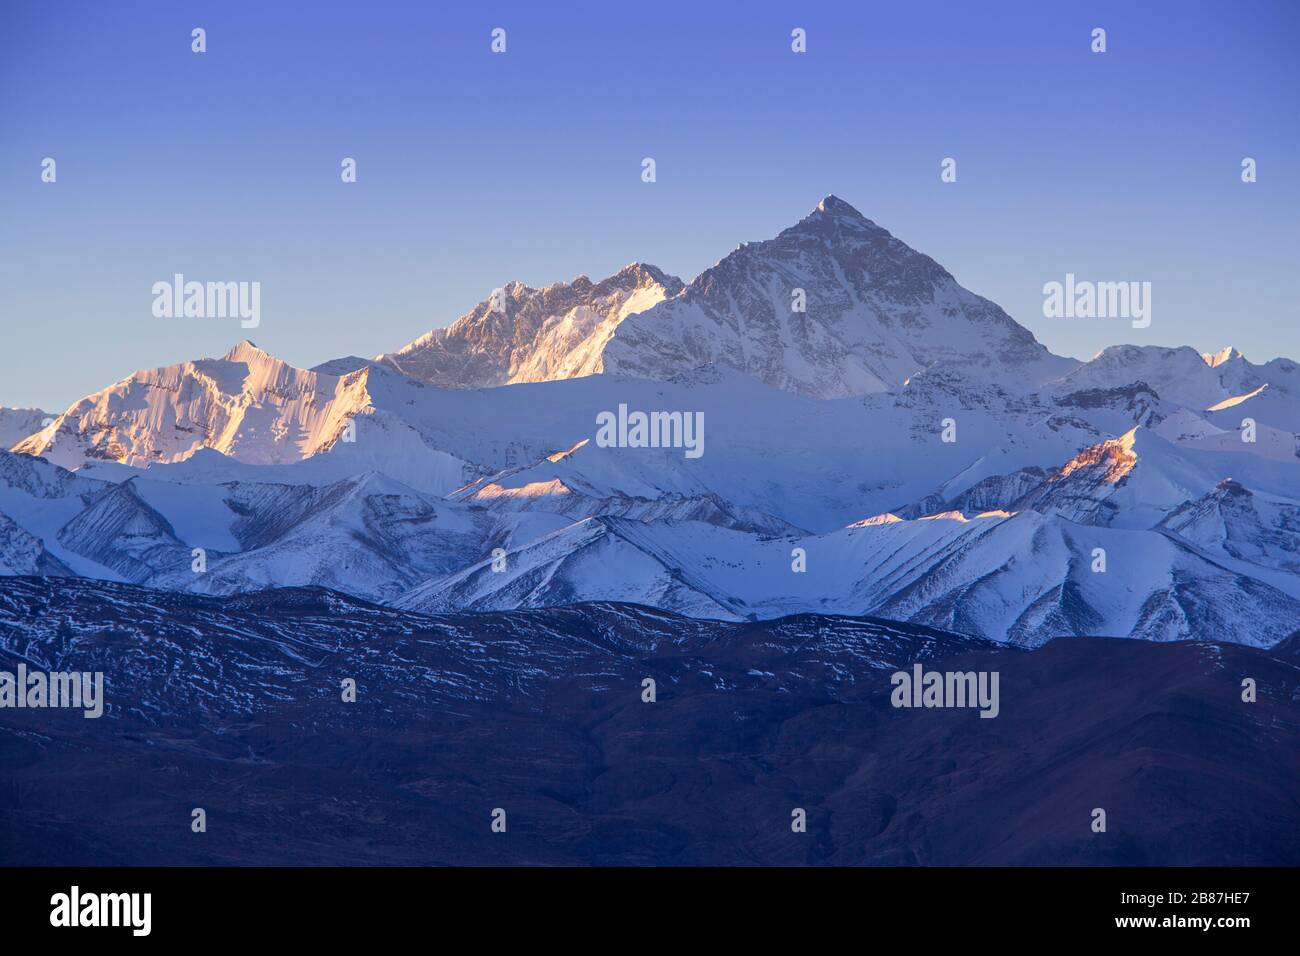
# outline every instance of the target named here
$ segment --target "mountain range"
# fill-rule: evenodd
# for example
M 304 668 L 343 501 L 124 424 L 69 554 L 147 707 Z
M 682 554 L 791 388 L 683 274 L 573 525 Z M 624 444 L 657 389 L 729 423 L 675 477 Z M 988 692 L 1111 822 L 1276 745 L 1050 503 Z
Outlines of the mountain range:
M 1031 648 L 1067 635 L 1212 640 L 1269 648 L 1300 622 L 1300 366 L 1286 358 L 1255 365 L 1239 352 L 1119 344 L 1086 362 L 1054 355 L 995 304 L 965 289 L 940 266 L 833 196 L 771 240 L 743 244 L 688 284 L 642 262 L 595 283 L 585 276 L 539 289 L 509 281 L 462 317 L 374 360 L 347 357 L 300 369 L 244 341 L 222 356 L 138 371 L 56 413 L 0 408 L 0 574 L 93 579 L 197 595 L 234 596 L 272 588 L 317 586 L 414 614 L 541 609 L 583 601 L 627 602 L 717 621 L 771 620 L 799 613 L 873 616 Z M 621 408 L 702 416 L 704 454 L 600 441 L 596 422 Z

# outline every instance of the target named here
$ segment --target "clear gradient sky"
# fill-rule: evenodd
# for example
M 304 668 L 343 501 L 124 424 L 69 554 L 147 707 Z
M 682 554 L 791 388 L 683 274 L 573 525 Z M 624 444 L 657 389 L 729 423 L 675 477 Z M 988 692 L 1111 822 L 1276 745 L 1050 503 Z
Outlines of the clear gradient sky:
M 628 3 L 242 2 L 3 0 L 0 4 L 0 405 L 36 405 L 53 411 L 138 369 L 223 352 L 243 336 L 303 367 L 343 354 L 375 355 L 449 322 L 512 278 L 537 286 L 646 260 L 688 280 L 743 242 L 771 237 L 833 192 L 1002 306 L 1056 352 L 1084 357 L 1116 342 L 1241 348 L 1251 360 L 1300 356 L 1300 130 L 1300 3 L 1287 0 L 1140 2 L 675 2 Z M 234 320 L 156 320 L 150 286 L 178 272 L 199 280 L 260 280 L 262 327 L 245 334 Z M 1042 285 L 1069 272 L 1088 279 L 1152 281 L 1153 324 L 1142 331 L 1121 320 L 1044 319 Z M 340 159 L 358 159 L 358 183 L 340 183 Z M 958 159 L 958 183 L 940 183 L 939 161 Z M 508 53 L 491 55 L 489 32 L 507 28 Z M 808 54 L 790 52 L 790 30 L 808 30 Z M 1259 182 L 1240 182 L 1242 157 L 1258 160 Z M 1089 52 L 1094 26 L 1108 30 L 1108 53 Z M 191 53 L 191 28 L 207 29 L 208 53 Z M 44 156 L 58 160 L 57 184 L 39 181 Z M 658 182 L 640 182 L 643 156 L 657 159 Z

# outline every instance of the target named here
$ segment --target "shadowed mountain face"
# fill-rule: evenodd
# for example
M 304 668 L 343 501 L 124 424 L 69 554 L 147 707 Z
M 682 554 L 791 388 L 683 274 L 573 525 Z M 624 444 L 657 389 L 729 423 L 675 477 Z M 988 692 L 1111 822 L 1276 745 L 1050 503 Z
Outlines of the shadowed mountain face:
M 218 599 L 70 579 L 0 579 L 0 669 L 103 670 L 109 713 L 93 721 L 74 711 L 0 709 L 0 863 L 95 864 L 315 863 L 830 864 L 1300 864 L 1295 782 L 1300 765 L 1300 658 L 1294 637 L 1267 651 L 1225 644 L 1063 638 L 1031 652 L 912 625 L 862 618 L 803 615 L 762 622 L 697 621 L 648 608 L 610 603 L 476 615 L 426 615 L 370 605 L 320 589 L 291 589 Z M 928 669 L 999 672 L 999 715 L 982 720 L 975 709 L 896 709 L 890 705 L 891 673 L 919 662 Z M 191 810 L 207 810 L 207 833 L 190 832 Z M 357 683 L 357 702 L 342 703 L 340 686 L 349 677 Z M 490 831 L 492 809 L 506 810 L 507 832 Z M 790 829 L 793 808 L 807 811 L 807 833 Z M 1107 811 L 1107 832 L 1091 832 L 1094 807 Z M 1256 681 L 1258 702 L 1242 702 L 1241 681 Z M 642 701 L 644 678 L 656 681 L 657 701 Z
M 807 217 L 770 240 L 744 244 L 695 279 L 681 293 L 623 321 L 608 343 L 603 358 L 603 371 L 663 379 L 679 371 L 711 363 L 731 366 L 772 386 L 822 399 L 892 391 L 923 370 L 957 364 L 969 375 L 1030 387 L 1071 372 L 1079 362 L 1053 355 L 998 306 L 966 290 L 934 260 L 908 246 L 838 197 L 827 196 Z

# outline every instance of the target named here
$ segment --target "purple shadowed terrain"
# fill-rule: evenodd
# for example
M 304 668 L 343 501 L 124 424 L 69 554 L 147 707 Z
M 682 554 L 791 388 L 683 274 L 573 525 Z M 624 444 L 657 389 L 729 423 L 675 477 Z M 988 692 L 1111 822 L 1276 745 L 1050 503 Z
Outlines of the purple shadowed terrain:
M 1296 798 L 1300 680 L 1297 637 L 1268 652 L 1231 644 L 1063 638 L 1033 652 L 876 619 L 804 615 L 748 624 L 700 621 L 632 605 L 592 604 L 542 610 L 434 616 L 394 611 L 314 588 L 214 599 L 85 582 L 15 578 L 0 582 L 0 666 L 105 671 L 109 714 L 95 721 L 74 712 L 0 710 L 0 759 L 8 770 L 0 796 L 0 861 L 57 864 L 863 864 L 1294 865 L 1300 861 Z M 928 668 L 999 671 L 1001 704 L 995 720 L 968 709 L 896 709 L 889 704 L 891 671 L 921 662 Z M 490 812 L 499 806 L 509 814 L 506 836 L 489 832 Z M 1242 704 L 1241 677 L 1257 680 L 1259 700 Z M 190 833 L 192 808 L 207 810 L 208 832 Z M 357 681 L 357 702 L 339 702 L 344 677 Z M 1090 832 L 1095 806 L 1108 813 L 1107 833 Z M 807 833 L 789 829 L 795 807 L 807 810 Z M 645 677 L 656 680 L 657 701 L 641 701 Z

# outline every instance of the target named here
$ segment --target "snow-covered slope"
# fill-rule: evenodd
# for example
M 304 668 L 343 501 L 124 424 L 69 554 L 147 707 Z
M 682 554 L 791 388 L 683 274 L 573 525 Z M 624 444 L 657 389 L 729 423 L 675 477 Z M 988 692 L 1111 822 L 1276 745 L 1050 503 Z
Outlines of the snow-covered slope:
M 82 477 L 39 458 L 0 451 L 0 513 L 39 544 L 44 552 L 75 574 L 117 581 L 123 578 L 110 569 L 79 555 L 63 546 L 58 539 L 60 529 L 82 512 L 99 496 L 114 486 L 110 483 Z M 30 553 L 30 543 L 14 544 Z M 11 541 L 24 540 L 11 530 Z
M 490 554 L 493 547 L 513 547 L 569 524 L 567 517 L 545 513 L 497 513 L 420 492 L 375 472 L 323 484 L 238 480 L 216 483 L 167 481 L 153 476 L 193 465 L 164 466 L 141 473 L 128 468 L 119 482 L 92 479 L 29 456 L 0 452 L 0 517 L 5 521 L 4 574 L 62 572 L 197 593 L 228 594 L 274 586 L 319 585 L 378 601 L 395 596 L 432 576 L 451 573 Z M 196 564 L 194 549 L 202 549 L 202 561 Z M 257 466 L 241 466 L 256 475 Z
M 1293 436 L 1300 435 L 1300 391 L 1288 392 L 1266 383 L 1257 388 L 1215 403 L 1205 410 L 1205 417 L 1213 424 L 1226 431 L 1232 432 L 1234 438 L 1241 439 L 1237 433 L 1245 419 L 1249 419 L 1264 429 L 1278 434 Z
M 30 534 L 5 515 L 0 512 L 0 575 L 72 576 L 72 572 L 46 551 L 42 541 Z
M 225 503 L 238 517 L 230 529 L 241 545 L 241 553 L 214 558 L 204 574 L 176 575 L 171 586 L 199 593 L 228 594 L 268 587 L 318 585 L 376 600 L 394 597 L 421 580 L 455 570 L 481 557 L 494 532 L 485 516 L 418 492 L 373 472 L 318 489 L 301 486 L 232 484 L 226 487 Z
M 1209 552 L 1295 573 L 1300 571 L 1300 501 L 1252 491 L 1233 479 L 1225 479 L 1214 490 L 1199 498 L 1183 503 L 1162 520 L 1159 527 Z
M 88 507 L 59 530 L 57 538 L 62 547 L 115 572 L 123 580 L 135 583 L 148 583 L 158 578 L 166 578 L 191 567 L 191 548 L 179 538 L 168 521 L 139 497 L 131 481 L 110 486 L 93 498 Z
M 1157 640 L 1187 639 L 1210 627 L 1219 639 L 1267 647 L 1291 633 L 1300 610 L 1300 578 L 1220 563 L 1158 530 L 1130 531 L 1083 526 L 1028 510 L 1015 515 L 995 511 L 969 520 L 956 513 L 915 520 L 869 520 L 830 534 L 773 539 L 697 522 L 637 522 L 614 518 L 589 519 L 510 552 L 501 571 L 485 560 L 452 576 L 427 582 L 396 601 L 398 606 L 421 611 L 513 609 L 604 599 L 617 592 L 623 599 L 719 619 L 768 618 L 799 611 L 880 615 L 1029 646 L 1063 635 L 1127 636 Z M 1105 570 L 1094 570 L 1098 547 L 1106 553 Z M 795 571 L 800 549 L 806 570 Z
M 1031 509 L 1047 514 L 1058 514 L 1076 523 L 1135 528 L 1150 528 L 1173 508 L 1216 484 L 1216 473 L 1202 469 L 1194 458 L 1179 455 L 1170 444 L 1147 430 L 1136 427 L 1119 437 L 1089 447 L 1053 471 L 1035 488 L 1006 505 L 1015 510 Z
M 661 554 L 643 549 L 636 534 L 642 525 L 622 519 L 588 518 L 507 553 L 504 569 L 496 570 L 491 559 L 479 562 L 452 576 L 431 581 L 398 599 L 397 606 L 424 611 L 452 607 L 470 610 L 533 608 L 591 600 L 627 600 L 697 617 L 738 620 L 726 596 L 719 600 L 683 577 L 683 569 L 666 565 Z M 694 523 L 663 525 L 657 527 L 686 528 L 685 534 L 706 532 L 714 526 Z
M 1060 515 L 1075 523 L 1139 529 L 1152 528 L 1181 505 L 1207 494 L 1222 482 L 1224 474 L 1233 474 L 1265 493 L 1284 496 L 1300 490 L 1300 463 L 1292 461 L 1277 462 L 1265 456 L 1236 454 L 1207 448 L 1200 441 L 1191 445 L 1197 450 L 1188 454 L 1188 443 L 1169 442 L 1154 430 L 1137 425 L 1120 436 L 1089 446 L 1059 465 L 1046 469 L 1030 466 L 1012 473 L 985 478 L 953 498 L 931 495 L 895 512 L 902 517 L 920 517 L 941 512 L 959 512 L 967 516 L 988 510 L 1029 511 Z

